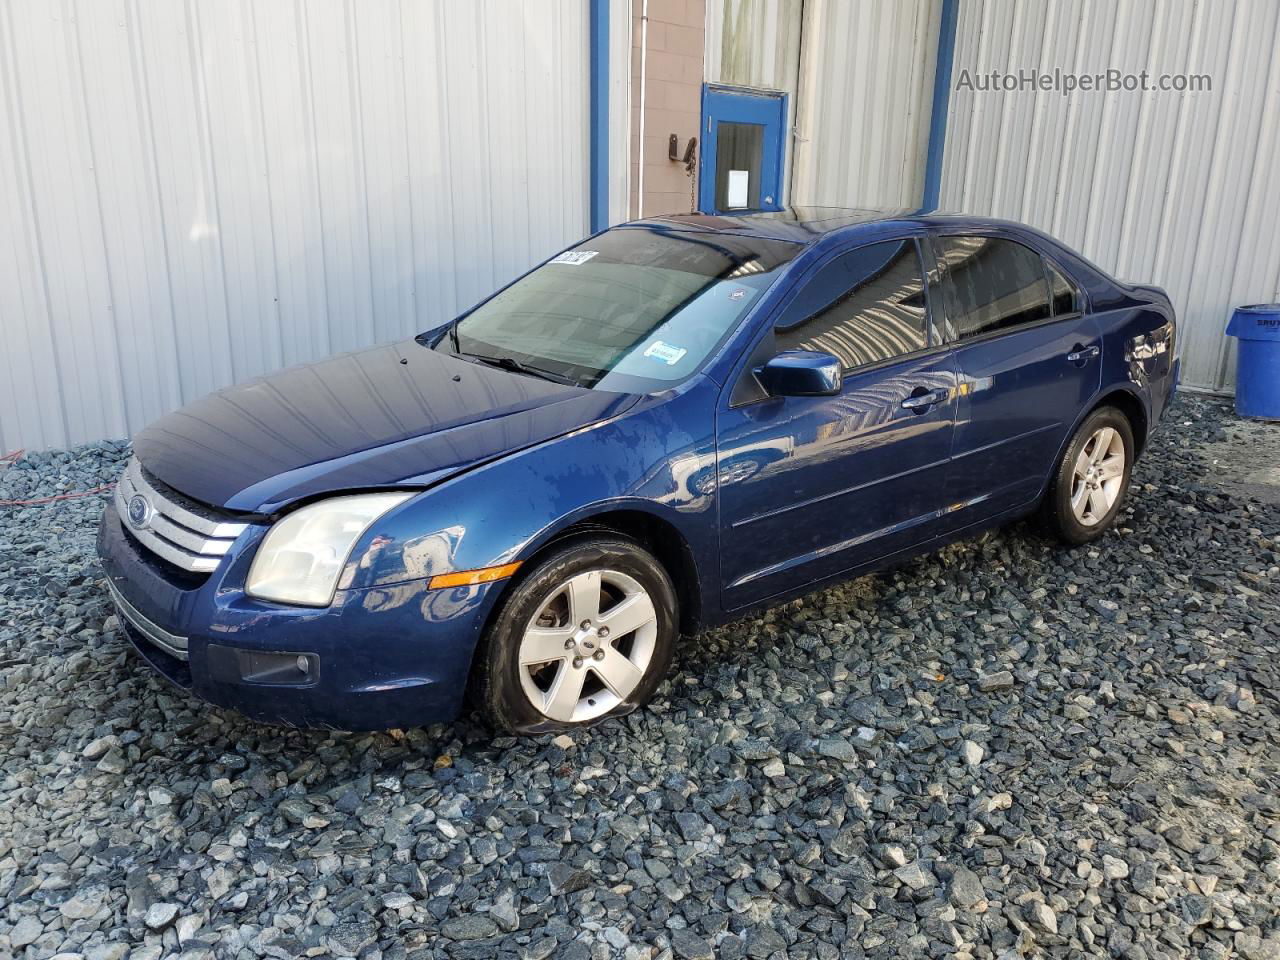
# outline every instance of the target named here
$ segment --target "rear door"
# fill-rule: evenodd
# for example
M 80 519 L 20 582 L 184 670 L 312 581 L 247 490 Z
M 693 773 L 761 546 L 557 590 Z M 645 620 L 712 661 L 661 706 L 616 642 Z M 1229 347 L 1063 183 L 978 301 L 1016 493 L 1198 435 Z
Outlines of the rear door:
M 725 607 L 733 610 L 928 541 L 935 533 L 943 505 L 946 462 L 950 453 L 956 376 L 951 352 L 932 330 L 920 252 L 915 237 L 873 243 L 834 256 L 806 277 L 753 354 L 739 381 L 726 391 L 717 420 L 717 474 L 721 515 L 721 559 Z M 823 351 L 841 359 L 844 372 L 841 393 L 823 397 L 768 397 L 760 391 L 751 371 L 779 352 L 795 349 Z
M 1005 237 L 978 235 L 938 235 L 932 240 L 941 273 L 947 337 L 955 346 L 959 397 L 952 460 L 946 481 L 950 507 L 948 532 L 1031 503 L 1043 487 L 1066 435 L 1084 405 L 1096 394 L 1100 381 L 1102 343 L 1098 327 L 1085 308 L 1082 294 L 1061 270 L 1030 247 Z

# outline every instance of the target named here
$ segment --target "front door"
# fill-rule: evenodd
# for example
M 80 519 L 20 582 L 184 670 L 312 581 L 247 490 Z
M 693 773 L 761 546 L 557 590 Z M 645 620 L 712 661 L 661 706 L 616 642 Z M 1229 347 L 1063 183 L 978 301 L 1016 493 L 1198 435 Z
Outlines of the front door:
M 909 238 L 871 244 L 834 257 L 804 281 L 748 364 L 747 376 L 757 360 L 790 349 L 817 350 L 839 357 L 845 372 L 840 394 L 826 397 L 770 397 L 727 390 L 717 420 L 718 487 L 721 516 L 721 566 L 726 610 L 739 608 L 919 545 L 934 537 L 945 503 L 945 476 L 956 409 L 954 356 L 932 332 L 916 240 Z
M 781 208 L 781 193 L 787 97 L 784 93 L 748 92 L 734 88 L 704 85 L 702 103 L 704 138 L 699 171 L 699 208 L 703 213 L 726 214 L 777 210 Z

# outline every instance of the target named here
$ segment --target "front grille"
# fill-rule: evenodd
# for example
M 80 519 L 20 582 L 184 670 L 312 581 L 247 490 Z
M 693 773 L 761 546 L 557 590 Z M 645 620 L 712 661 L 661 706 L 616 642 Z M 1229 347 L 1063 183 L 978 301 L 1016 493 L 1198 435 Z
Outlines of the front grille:
M 194 573 L 208 573 L 214 570 L 237 538 L 249 525 L 239 522 L 230 522 L 207 508 L 163 493 L 146 478 L 139 459 L 133 457 L 116 487 L 115 502 L 123 525 L 143 546 L 164 560 L 183 570 Z

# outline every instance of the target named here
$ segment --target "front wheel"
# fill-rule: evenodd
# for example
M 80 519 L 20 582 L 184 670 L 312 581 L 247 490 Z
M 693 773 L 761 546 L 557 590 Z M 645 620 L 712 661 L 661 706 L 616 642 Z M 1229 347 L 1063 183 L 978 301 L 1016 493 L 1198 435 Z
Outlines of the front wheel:
M 1079 428 L 1058 464 L 1043 506 L 1043 517 L 1050 532 L 1069 544 L 1078 545 L 1095 540 L 1114 524 L 1129 486 L 1134 457 L 1134 444 L 1131 426 L 1126 416 L 1115 407 L 1102 407 L 1091 414 Z
M 653 556 L 631 540 L 609 535 L 594 535 L 567 542 L 538 561 L 506 597 L 483 643 L 477 667 L 478 704 L 498 730 L 532 733 L 583 726 L 636 709 L 650 698 L 666 674 L 673 655 L 679 622 L 676 592 L 666 572 Z

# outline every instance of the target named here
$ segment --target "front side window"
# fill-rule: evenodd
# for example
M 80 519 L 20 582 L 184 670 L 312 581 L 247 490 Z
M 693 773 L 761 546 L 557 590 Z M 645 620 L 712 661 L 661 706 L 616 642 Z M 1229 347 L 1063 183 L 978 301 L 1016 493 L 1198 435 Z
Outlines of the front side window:
M 1040 255 L 1022 244 L 1005 239 L 977 236 L 942 236 L 937 239 L 935 247 L 943 267 L 949 319 L 956 339 L 960 341 L 1049 319 L 1052 315 L 1048 282 Z
M 845 370 L 880 362 L 920 350 L 929 346 L 928 315 L 920 256 L 913 238 L 866 245 L 842 256 L 818 271 L 806 284 L 774 329 L 778 350 L 804 349 L 829 353 L 840 359 Z
M 663 389 L 690 375 L 733 330 L 801 248 L 791 242 L 709 233 L 626 227 L 599 234 L 537 268 L 456 322 L 435 345 L 436 349 L 587 387 L 624 392 L 648 392 Z

